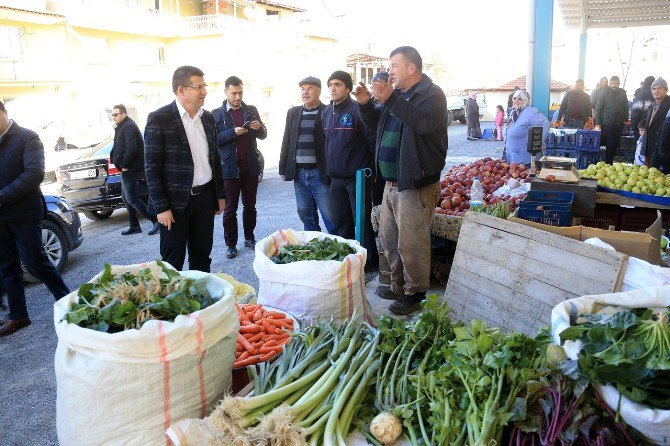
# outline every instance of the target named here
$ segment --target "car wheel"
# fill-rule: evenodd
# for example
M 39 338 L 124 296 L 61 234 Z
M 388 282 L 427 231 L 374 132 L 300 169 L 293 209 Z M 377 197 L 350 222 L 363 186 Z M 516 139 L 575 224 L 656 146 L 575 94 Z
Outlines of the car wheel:
M 452 124 L 453 120 L 453 116 L 451 112 L 449 110 L 447 113 L 447 126 L 450 126 Z
M 264 157 L 261 152 L 258 150 L 256 151 L 257 155 L 259 168 L 258 179 L 259 184 L 263 179 L 264 173 Z
M 92 220 L 105 220 L 109 218 L 112 214 L 114 210 L 104 211 L 97 211 L 93 210 L 95 211 L 85 211 L 83 212 L 86 217 Z
M 45 172 L 42 184 L 46 184 L 44 185 L 55 183 L 57 179 L 55 171 L 49 171 Z
M 42 221 L 42 241 L 48 258 L 57 270 L 61 272 L 67 261 L 69 248 L 67 240 L 62 230 L 57 224 L 47 220 Z M 22 267 L 24 274 L 24 280 L 28 282 L 40 282 L 40 280 L 33 276 L 28 270 L 22 262 Z

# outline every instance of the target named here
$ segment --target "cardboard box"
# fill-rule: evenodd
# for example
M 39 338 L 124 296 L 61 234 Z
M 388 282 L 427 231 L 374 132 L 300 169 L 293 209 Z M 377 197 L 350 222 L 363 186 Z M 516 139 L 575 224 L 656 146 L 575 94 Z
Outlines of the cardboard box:
M 590 238 L 599 238 L 604 242 L 614 247 L 617 251 L 649 262 L 653 264 L 665 266 L 661 261 L 660 251 L 660 247 L 662 232 L 662 218 L 661 213 L 657 210 L 657 219 L 644 233 L 621 231 L 613 231 L 587 227 L 583 226 L 557 227 L 541 224 L 518 218 L 516 212 L 508 217 L 509 220 L 577 240 L 583 241 Z

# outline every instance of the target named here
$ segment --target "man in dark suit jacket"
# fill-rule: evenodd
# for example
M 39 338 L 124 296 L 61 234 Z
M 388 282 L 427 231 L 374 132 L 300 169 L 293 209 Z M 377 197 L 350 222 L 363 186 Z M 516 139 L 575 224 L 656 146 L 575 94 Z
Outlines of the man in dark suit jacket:
M 668 86 L 666 81 L 661 78 L 657 78 L 653 83 L 651 88 L 654 101 L 647 111 L 646 116 L 645 136 L 643 144 L 642 151 L 645 157 L 645 165 L 652 167 L 659 167 L 663 164 L 666 168 L 670 166 L 666 158 L 670 147 L 661 149 L 660 143 L 661 139 L 661 134 L 667 114 L 670 109 L 670 98 L 668 95 Z
M 11 334 L 31 324 L 28 315 L 25 298 L 23 273 L 21 265 L 21 260 L 31 273 L 45 284 L 57 300 L 69 293 L 68 288 L 46 254 L 42 241 L 42 232 L 41 223 L 45 206 L 40 186 L 44 176 L 44 148 L 37 134 L 8 119 L 4 104 L 0 103 L 0 281 L 4 275 L 8 300 L 9 312 L 8 320 L 0 329 L 0 337 Z
M 137 215 L 137 210 L 153 223 L 153 227 L 147 234 L 153 235 L 159 232 L 160 226 L 157 222 L 155 215 L 147 210 L 147 204 L 140 195 L 140 183 L 145 178 L 144 167 L 144 142 L 140 131 L 137 125 L 127 114 L 127 108 L 122 104 L 113 106 L 112 119 L 116 125 L 113 148 L 110 155 L 112 163 L 121 171 L 121 177 L 123 193 L 123 198 L 126 204 L 129 218 L 129 228 L 121 232 L 123 236 L 142 232 Z
M 156 214 L 160 228 L 160 252 L 163 260 L 169 263 L 178 270 L 182 270 L 187 246 L 189 251 L 189 266 L 191 270 L 210 271 L 214 224 L 214 216 L 224 212 L 226 196 L 219 153 L 216 148 L 216 130 L 213 115 L 202 108 L 207 91 L 203 72 L 196 67 L 182 66 L 173 73 L 172 87 L 176 97 L 175 101 L 149 114 L 145 131 L 145 168 L 149 193 L 149 206 Z
M 330 180 L 328 176 L 325 157 L 325 139 L 322 120 L 322 113 L 325 106 L 319 99 L 321 92 L 321 82 L 317 77 L 310 76 L 300 81 L 301 97 L 304 105 L 293 107 L 287 113 L 286 124 L 281 148 L 279 166 L 279 173 L 283 181 L 294 181 L 294 185 L 298 214 L 306 231 L 321 231 L 317 209 L 319 210 L 327 231 L 332 234 L 334 227 L 334 221 L 332 205 L 329 188 Z

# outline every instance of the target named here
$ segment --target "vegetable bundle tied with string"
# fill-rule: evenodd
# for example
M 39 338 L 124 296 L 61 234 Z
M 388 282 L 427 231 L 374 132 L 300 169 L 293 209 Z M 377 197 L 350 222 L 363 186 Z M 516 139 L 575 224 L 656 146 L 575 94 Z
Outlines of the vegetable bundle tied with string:
M 113 333 L 131 329 L 139 329 L 149 320 L 157 320 L 172 321 L 179 315 L 189 314 L 207 307 L 215 303 L 215 299 L 209 293 L 206 286 L 206 279 L 193 279 L 183 277 L 176 271 L 165 266 L 161 261 L 156 264 L 161 267 L 163 274 L 156 274 L 148 268 L 141 269 L 137 274 L 127 272 L 117 276 L 112 273 L 111 266 L 105 262 L 105 269 L 98 283 L 88 283 L 81 286 L 78 291 L 79 301 L 73 304 L 69 311 L 62 320 L 87 328 L 99 331 Z
M 343 446 L 366 396 L 372 389 L 379 362 L 377 354 L 378 332 L 365 324 L 360 326 L 351 322 L 335 327 L 328 322 L 322 321 L 317 325 L 309 327 L 303 332 L 296 333 L 280 359 L 271 364 L 264 363 L 253 369 L 255 386 L 254 397 L 226 397 L 207 419 L 219 431 L 212 445 L 308 445 Z

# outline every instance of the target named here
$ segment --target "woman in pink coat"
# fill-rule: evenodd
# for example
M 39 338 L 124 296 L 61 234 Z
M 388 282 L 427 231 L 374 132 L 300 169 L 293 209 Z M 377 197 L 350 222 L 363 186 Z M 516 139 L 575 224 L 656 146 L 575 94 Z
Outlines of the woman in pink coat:
M 505 114 L 502 106 L 501 105 L 497 105 L 497 112 L 495 118 L 495 123 L 497 130 L 497 140 L 499 141 L 503 141 L 502 128 L 504 121 L 504 116 Z

